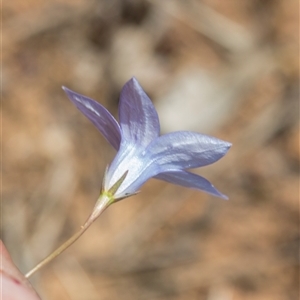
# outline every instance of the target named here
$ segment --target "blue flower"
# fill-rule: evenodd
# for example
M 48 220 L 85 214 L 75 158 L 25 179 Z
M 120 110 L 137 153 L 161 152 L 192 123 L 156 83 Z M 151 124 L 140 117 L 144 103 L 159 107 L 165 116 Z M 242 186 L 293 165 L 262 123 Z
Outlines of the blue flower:
M 221 198 L 228 199 L 221 193 L 206 179 L 187 170 L 187 169 L 201 167 L 214 163 L 225 155 L 232 144 L 213 137 L 190 131 L 179 131 L 160 135 L 160 126 L 157 113 L 151 101 L 135 78 L 131 78 L 124 86 L 121 93 L 119 107 L 119 124 L 106 108 L 94 100 L 63 87 L 69 98 L 84 115 L 94 124 L 107 140 L 117 151 L 115 158 L 107 168 L 104 178 L 101 195 L 106 197 L 110 203 L 127 197 L 137 193 L 143 184 L 152 177 L 183 186 L 200 190 Z

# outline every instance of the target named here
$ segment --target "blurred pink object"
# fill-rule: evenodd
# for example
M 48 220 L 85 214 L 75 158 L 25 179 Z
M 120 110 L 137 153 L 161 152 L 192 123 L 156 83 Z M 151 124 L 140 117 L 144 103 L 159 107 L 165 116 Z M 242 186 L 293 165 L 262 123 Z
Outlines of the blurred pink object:
M 36 292 L 33 289 L 30 284 L 21 273 L 14 264 L 9 254 L 2 241 L 0 239 L 0 249 L 1 265 L 0 263 L 1 273 L 0 298 L 4 300 L 38 300 L 40 299 Z

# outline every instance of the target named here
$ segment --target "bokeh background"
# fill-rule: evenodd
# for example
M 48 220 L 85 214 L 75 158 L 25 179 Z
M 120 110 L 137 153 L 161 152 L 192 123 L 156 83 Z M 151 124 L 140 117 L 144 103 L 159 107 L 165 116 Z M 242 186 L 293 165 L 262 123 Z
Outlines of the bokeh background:
M 161 120 L 162 133 L 178 130 L 192 130 L 215 136 L 234 143 L 227 156 L 217 163 L 195 171 L 207 178 L 231 200 L 226 201 L 195 191 L 150 179 L 138 195 L 118 203 L 109 208 L 75 244 L 49 265 L 32 277 L 31 282 L 43 299 L 78 300 L 150 299 L 173 300 L 193 299 L 218 300 L 298 300 L 298 256 L 299 234 L 298 230 L 299 164 L 299 115 L 298 0 L 260 0 L 184 0 L 105 0 L 86 0 L 26 1 L 3 1 L 3 42 L 2 115 L 3 137 L 2 237 L 19 268 L 25 273 L 79 229 L 89 214 L 98 196 L 105 167 L 116 154 L 96 129 L 70 102 L 61 89 L 62 85 L 98 100 L 116 116 L 120 90 L 127 80 L 135 75 L 153 101 Z

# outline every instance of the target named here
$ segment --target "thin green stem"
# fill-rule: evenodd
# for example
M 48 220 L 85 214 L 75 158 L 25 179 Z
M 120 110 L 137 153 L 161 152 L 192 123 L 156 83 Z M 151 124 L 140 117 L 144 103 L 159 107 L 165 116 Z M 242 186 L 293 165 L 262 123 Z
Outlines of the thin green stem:
M 65 250 L 77 240 L 90 226 L 101 214 L 111 203 L 111 198 L 107 197 L 104 195 L 100 195 L 100 196 L 96 204 L 92 213 L 88 219 L 78 232 L 76 233 L 69 239 L 57 249 L 44 259 L 31 270 L 27 273 L 25 274 L 25 278 L 28 278 L 41 268 L 51 261 L 61 253 Z
M 80 230 L 76 233 L 68 240 L 57 249 L 44 259 L 31 270 L 24 276 L 27 278 L 28 278 L 41 268 L 52 260 L 65 250 L 77 240 L 89 227 L 92 223 L 91 223 L 87 225 L 89 226 L 82 226 Z

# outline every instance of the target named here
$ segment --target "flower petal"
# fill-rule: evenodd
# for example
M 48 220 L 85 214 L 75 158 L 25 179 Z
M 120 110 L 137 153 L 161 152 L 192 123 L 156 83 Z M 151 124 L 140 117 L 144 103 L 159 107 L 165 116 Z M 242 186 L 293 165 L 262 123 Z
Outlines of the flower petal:
M 198 167 L 212 163 L 221 158 L 227 151 L 231 144 L 215 138 L 191 132 L 175 132 L 160 137 L 156 139 L 145 149 L 137 146 L 131 143 L 126 144 L 122 142 L 120 149 L 108 170 L 106 175 L 105 188 L 107 189 L 113 184 L 128 170 L 126 178 L 120 187 L 116 195 L 123 197 L 124 194 L 136 192 L 146 181 L 152 177 L 159 176 L 160 173 L 176 172 L 185 169 Z
M 209 181 L 202 177 L 196 174 L 191 173 L 186 171 L 178 171 L 174 172 L 171 172 L 161 173 L 154 177 L 157 179 L 163 180 L 168 182 L 186 187 L 204 191 L 212 195 L 228 200 L 227 196 L 219 192 Z
M 119 149 L 121 138 L 121 133 L 119 124 L 116 120 L 107 109 L 97 102 L 87 97 L 74 92 L 64 86 L 63 89 L 67 94 L 69 98 L 82 113 L 92 122 L 103 135 L 110 144 L 117 150 Z
M 154 165 L 160 169 L 160 173 L 170 171 L 175 171 L 181 169 L 186 169 L 199 167 L 211 164 L 215 162 L 225 155 L 232 144 L 210 136 L 188 131 L 179 131 L 163 135 L 156 139 L 147 147 L 146 152 L 148 152 L 148 156 L 151 157 L 152 163 Z
M 160 132 L 160 128 L 158 116 L 156 111 L 150 99 L 146 94 L 135 78 L 131 78 L 124 86 L 122 90 L 120 98 L 119 111 L 119 117 L 122 134 L 126 140 L 138 145 L 146 147 L 154 138 L 158 137 Z
M 126 171 L 128 171 L 127 175 L 122 184 L 119 188 L 115 196 L 117 198 L 126 196 L 126 194 L 135 193 L 142 184 L 147 180 L 152 177 L 152 172 L 149 176 L 147 170 L 145 172 L 145 168 L 149 163 L 146 157 L 145 160 L 140 154 L 143 149 L 136 148 L 134 144 L 130 143 L 126 143 L 122 142 L 119 150 L 116 155 L 114 159 L 107 170 L 104 180 L 104 189 L 109 190 L 119 179 Z

